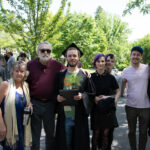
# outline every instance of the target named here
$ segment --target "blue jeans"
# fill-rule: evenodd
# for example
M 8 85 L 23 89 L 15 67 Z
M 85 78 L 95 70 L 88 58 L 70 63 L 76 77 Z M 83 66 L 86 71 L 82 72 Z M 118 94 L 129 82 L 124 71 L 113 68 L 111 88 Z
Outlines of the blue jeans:
M 65 121 L 65 126 L 66 136 L 66 140 L 67 150 L 72 150 L 72 143 L 73 129 L 75 125 L 75 118 L 73 117 L 69 118 L 66 118 Z

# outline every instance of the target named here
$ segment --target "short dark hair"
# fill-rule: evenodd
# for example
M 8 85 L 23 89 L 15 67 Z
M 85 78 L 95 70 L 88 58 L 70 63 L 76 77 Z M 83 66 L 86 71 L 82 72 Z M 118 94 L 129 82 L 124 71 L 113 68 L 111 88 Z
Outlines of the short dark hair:
M 131 54 L 133 51 L 137 51 L 141 53 L 142 56 L 143 54 L 143 49 L 139 46 L 134 46 L 131 50 Z
M 116 59 L 114 54 L 107 54 L 105 57 L 106 61 L 108 58 L 109 57 L 112 59 Z
M 22 53 L 21 52 L 20 57 L 27 57 L 26 53 Z

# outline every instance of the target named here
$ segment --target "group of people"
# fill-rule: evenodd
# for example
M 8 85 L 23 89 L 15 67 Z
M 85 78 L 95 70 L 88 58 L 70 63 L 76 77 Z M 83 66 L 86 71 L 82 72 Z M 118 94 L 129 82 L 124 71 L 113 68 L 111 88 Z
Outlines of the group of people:
M 11 78 L 11 74 L 13 66 L 13 65 L 15 62 L 15 57 L 13 55 L 13 51 L 7 48 L 6 49 L 5 53 L 6 52 L 4 55 L 0 54 L 0 84 L 2 80 L 3 81 L 7 80 Z M 20 60 L 21 60 L 26 62 L 27 58 L 27 56 L 23 51 L 21 52 L 20 53 L 18 57 L 17 56 L 17 61 Z
M 27 64 L 23 61 L 16 61 L 13 65 L 10 80 L 2 82 L 0 86 L 0 139 L 4 150 L 25 150 L 25 147 L 31 147 L 31 150 L 40 150 L 40 139 L 42 126 L 44 129 L 46 134 L 45 141 L 46 150 L 90 150 L 89 125 L 88 117 L 90 116 L 92 135 L 91 148 L 93 150 L 111 150 L 114 129 L 119 126 L 116 115 L 116 108 L 120 93 L 120 88 L 123 92 L 126 87 L 127 89 L 127 96 L 126 111 L 129 130 L 129 141 L 131 150 L 136 150 L 136 130 L 137 118 L 139 122 L 139 150 L 146 150 L 147 135 L 150 119 L 150 103 L 147 92 L 149 76 L 149 66 L 140 63 L 143 55 L 143 49 L 137 46 L 132 48 L 130 57 L 131 59 L 131 65 L 123 71 L 122 80 L 122 86 L 117 84 L 118 77 L 114 77 L 112 70 L 116 60 L 114 54 L 103 55 L 105 54 L 97 54 L 94 59 L 93 64 L 95 72 L 90 75 L 86 70 L 78 67 L 78 63 L 83 54 L 83 52 L 74 43 L 68 46 L 62 53 L 65 57 L 67 62 L 67 67 L 55 60 L 51 57 L 52 47 L 48 42 L 45 41 L 40 43 L 37 48 L 38 57 L 28 62 Z M 27 125 L 23 125 L 24 119 L 24 108 L 29 106 L 31 117 Z M 55 116 L 58 117 L 55 123 Z

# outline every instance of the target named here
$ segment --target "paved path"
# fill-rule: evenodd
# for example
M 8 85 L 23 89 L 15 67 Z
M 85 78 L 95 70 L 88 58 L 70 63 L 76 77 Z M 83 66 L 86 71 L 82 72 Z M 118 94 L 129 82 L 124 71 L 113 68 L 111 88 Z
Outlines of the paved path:
M 120 98 L 118 102 L 117 112 L 117 116 L 119 124 L 119 127 L 115 129 L 114 136 L 113 146 L 113 150 L 130 150 L 129 146 L 128 137 L 128 129 L 126 117 L 125 110 L 124 108 L 126 99 L 124 98 Z M 148 139 L 147 146 L 146 150 L 150 150 L 150 136 Z M 138 142 L 138 137 L 137 140 Z M 138 131 L 137 132 L 138 134 Z
M 130 150 L 128 140 L 128 134 L 127 136 L 128 130 L 126 118 L 125 112 L 124 108 L 126 99 L 124 98 L 120 98 L 118 102 L 117 111 L 117 116 L 119 124 L 119 127 L 115 129 L 114 136 L 114 140 L 112 146 L 112 150 Z M 42 131 L 41 142 L 41 146 L 40 150 L 45 150 L 45 135 L 43 129 Z M 147 149 L 145 150 L 150 150 L 150 138 L 148 138 Z M 0 150 L 2 150 L 1 147 Z M 138 134 L 138 131 L 137 132 Z
M 112 146 L 112 150 L 130 150 L 129 146 L 128 137 L 128 129 L 126 117 L 125 110 L 124 108 L 125 104 L 126 98 L 120 98 L 118 102 L 117 109 L 117 116 L 119 124 L 119 127 L 115 129 L 114 136 L 114 140 Z M 42 136 L 41 139 L 41 150 L 44 150 L 44 136 Z M 150 138 L 148 138 L 147 149 L 145 150 L 150 150 Z

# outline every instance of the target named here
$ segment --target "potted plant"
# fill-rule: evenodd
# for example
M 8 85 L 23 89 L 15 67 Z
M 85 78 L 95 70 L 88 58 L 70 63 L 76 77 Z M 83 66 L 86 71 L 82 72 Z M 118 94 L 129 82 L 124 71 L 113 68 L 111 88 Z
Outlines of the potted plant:
M 77 74 L 72 74 L 67 80 L 67 82 L 69 86 L 65 89 L 59 91 L 61 96 L 62 96 L 67 99 L 62 103 L 65 105 L 75 105 L 76 101 L 74 100 L 74 96 L 77 95 L 78 95 L 80 84 L 82 80 L 82 79 L 81 77 L 76 75 Z

